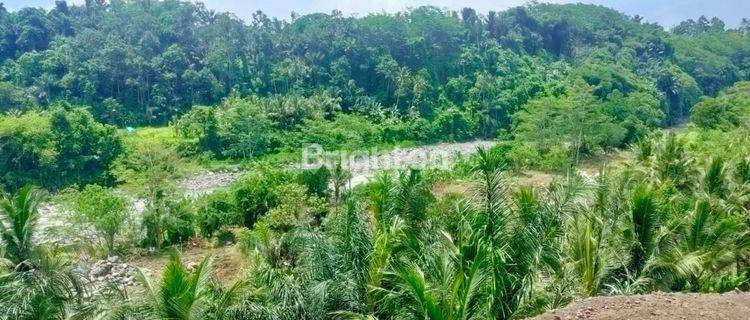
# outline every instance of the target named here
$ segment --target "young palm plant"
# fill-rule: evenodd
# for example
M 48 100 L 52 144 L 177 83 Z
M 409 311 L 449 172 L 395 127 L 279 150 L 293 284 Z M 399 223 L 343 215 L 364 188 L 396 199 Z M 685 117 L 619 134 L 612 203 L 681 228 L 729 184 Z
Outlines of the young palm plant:
M 179 253 L 172 252 L 163 272 L 160 282 L 156 282 L 142 270 L 137 270 L 136 277 L 143 288 L 144 293 L 134 297 L 128 297 L 127 292 L 118 290 L 110 298 L 109 304 L 105 306 L 98 316 L 107 319 L 178 319 L 182 320 L 212 318 L 220 318 L 230 304 L 240 288 L 242 283 L 235 284 L 228 289 L 222 289 L 213 279 L 212 262 L 211 258 L 205 258 L 190 271 L 182 263 Z
M 656 232 L 659 226 L 659 215 L 656 200 L 653 191 L 645 185 L 642 184 L 635 187 L 632 197 L 631 208 L 631 230 L 633 241 L 629 270 L 637 277 L 640 275 L 655 249 L 655 242 Z
M 687 155 L 686 144 L 684 140 L 677 137 L 675 133 L 670 132 L 660 143 L 657 147 L 654 164 L 655 178 L 661 183 L 671 182 L 676 187 L 681 190 L 687 190 L 692 185 L 694 173 L 693 163 L 693 159 Z
M 509 201 L 501 172 L 502 160 L 499 156 L 480 149 L 477 153 L 478 161 L 474 171 L 479 182 L 477 192 L 478 214 L 473 223 L 477 241 L 481 241 L 482 249 L 486 251 L 488 286 L 487 290 L 488 300 L 488 309 L 491 317 L 505 319 L 512 318 L 530 289 L 534 273 L 544 264 L 556 264 L 555 246 L 558 234 L 555 230 L 559 228 L 559 217 L 554 216 L 551 211 L 542 210 L 540 206 L 532 205 L 538 201 L 531 194 L 522 192 L 514 201 Z
M 27 271 L 34 268 L 35 251 L 37 247 L 34 242 L 34 238 L 37 228 L 39 218 L 37 208 L 42 199 L 42 192 L 29 185 L 22 188 L 13 196 L 5 195 L 0 201 L 0 235 L 2 238 L 4 246 L 4 257 L 12 263 L 16 271 Z
M 574 217 L 572 223 L 573 225 L 570 243 L 571 249 L 571 257 L 574 262 L 574 269 L 579 278 L 583 295 L 588 297 L 597 295 L 601 286 L 601 282 L 604 274 L 604 264 L 602 260 L 601 233 L 601 225 L 591 217 L 583 215 Z
M 70 309 L 80 305 L 82 290 L 75 275 L 68 270 L 69 263 L 60 252 L 52 252 L 34 242 L 38 226 L 38 213 L 37 208 L 42 198 L 42 191 L 30 186 L 25 186 L 12 196 L 5 195 L 0 201 L 0 234 L 3 244 L 2 253 L 9 270 L 0 274 L 0 308 L 8 319 L 64 319 L 71 314 Z
M 738 272 L 741 267 L 738 263 L 750 251 L 750 245 L 747 241 L 747 227 L 740 216 L 727 214 L 721 211 L 720 207 L 705 199 L 696 201 L 695 208 L 686 216 L 682 220 L 669 239 L 669 245 L 646 269 L 652 278 L 658 279 L 660 284 L 669 288 L 695 291 L 714 292 L 722 292 L 734 289 L 739 283 L 732 284 L 728 279 L 740 280 Z

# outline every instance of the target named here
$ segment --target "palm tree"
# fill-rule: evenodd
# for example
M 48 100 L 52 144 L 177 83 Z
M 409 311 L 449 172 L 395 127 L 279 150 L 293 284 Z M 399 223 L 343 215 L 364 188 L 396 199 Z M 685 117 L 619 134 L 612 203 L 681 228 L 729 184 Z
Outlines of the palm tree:
M 15 195 L 11 196 L 5 195 L 0 200 L 0 235 L 3 241 L 4 247 L 3 253 L 5 258 L 13 264 L 16 271 L 26 271 L 31 270 L 34 266 L 35 251 L 37 247 L 34 243 L 34 237 L 37 230 L 38 218 L 39 220 L 37 208 L 42 198 L 42 192 L 34 187 L 27 185 L 19 190 Z
M 384 283 L 379 289 L 383 297 L 380 303 L 386 314 L 393 316 L 409 316 L 416 319 L 467 319 L 487 317 L 485 282 L 487 279 L 484 252 L 475 247 L 462 247 L 446 236 L 445 242 L 430 254 L 429 261 L 421 267 L 415 263 L 400 261 L 393 266 L 391 271 L 385 273 Z M 470 260 L 466 259 L 468 254 L 467 250 L 477 252 Z
M 693 159 L 687 155 L 685 140 L 678 138 L 674 132 L 670 132 L 656 148 L 654 166 L 656 177 L 662 183 L 670 181 L 680 190 L 685 190 L 689 188 L 693 180 L 694 172 L 693 163 Z
M 396 189 L 395 182 L 387 170 L 377 174 L 374 180 L 369 186 L 369 196 L 372 209 L 377 228 L 381 229 L 389 226 L 394 215 L 394 203 L 392 196 Z
M 54 252 L 37 245 L 34 241 L 38 225 L 38 213 L 37 208 L 42 198 L 42 191 L 31 186 L 25 186 L 12 196 L 5 195 L 0 201 L 0 234 L 4 246 L 2 251 L 3 257 L 10 270 L 0 275 L 0 308 L 9 319 L 64 319 L 69 316 L 71 308 L 80 306 L 83 291 L 75 274 L 68 270 L 69 262 L 60 252 Z
M 341 161 L 337 161 L 331 173 L 331 177 L 333 186 L 333 199 L 335 203 L 339 203 L 341 199 L 342 194 L 347 184 L 351 181 L 352 175 L 349 171 L 345 170 L 342 166 Z
M 742 217 L 722 212 L 720 207 L 705 199 L 696 201 L 694 209 L 681 220 L 673 232 L 669 234 L 668 245 L 664 248 L 662 253 L 655 257 L 654 261 L 646 266 L 644 273 L 649 273 L 650 277 L 658 280 L 664 286 L 681 289 L 709 292 L 722 292 L 734 289 L 738 285 L 724 281 L 730 277 L 738 278 L 741 266 L 740 261 L 750 253 L 750 242 L 748 242 L 748 229 Z
M 583 295 L 588 297 L 597 295 L 604 275 L 604 267 L 602 259 L 601 236 L 602 231 L 601 226 L 590 217 L 586 216 L 577 216 L 573 218 L 573 225 L 571 237 L 571 258 L 574 262 L 574 269 L 580 280 Z
M 726 184 L 726 168 L 724 159 L 720 157 L 714 157 L 711 161 L 703 176 L 702 183 L 703 181 L 703 187 L 706 193 L 723 199 L 728 191 Z
M 635 187 L 632 198 L 631 207 L 631 225 L 633 237 L 633 244 L 631 252 L 630 270 L 636 277 L 640 275 L 648 259 L 650 259 L 655 247 L 655 240 L 656 233 L 659 223 L 659 217 L 658 210 L 653 191 L 646 186 L 642 184 Z
M 420 225 L 426 220 L 426 210 L 427 206 L 433 199 L 428 183 L 424 180 L 421 171 L 412 169 L 408 171 L 402 172 L 399 175 L 395 191 L 391 196 L 394 200 L 394 213 L 403 218 L 406 223 L 416 231 L 420 230 Z
M 0 274 L 0 310 L 3 310 L 0 319 L 66 319 L 75 313 L 74 310 L 81 306 L 83 291 L 75 274 L 68 270 L 69 260 L 68 262 L 60 252 L 49 252 L 43 248 L 35 248 L 33 264 L 28 264 L 33 268 L 28 270 L 19 270 L 19 268 Z
M 533 249 L 529 246 L 534 239 L 527 238 L 525 225 L 514 225 L 517 221 L 513 221 L 513 217 L 505 198 L 506 192 L 500 170 L 501 160 L 493 153 L 480 149 L 477 151 L 478 161 L 474 169 L 475 174 L 479 182 L 476 194 L 479 206 L 477 218 L 474 219 L 473 228 L 477 235 L 477 240 L 483 242 L 482 250 L 486 251 L 488 267 L 488 294 L 489 298 L 488 305 L 490 315 L 495 318 L 505 319 L 510 318 L 519 306 L 528 286 L 529 267 L 531 266 L 531 255 Z

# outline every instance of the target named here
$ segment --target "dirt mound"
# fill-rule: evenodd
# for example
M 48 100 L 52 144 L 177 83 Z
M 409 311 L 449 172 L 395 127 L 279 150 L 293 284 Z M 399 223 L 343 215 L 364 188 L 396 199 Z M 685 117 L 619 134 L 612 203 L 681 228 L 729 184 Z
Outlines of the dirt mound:
M 696 319 L 715 320 L 722 319 L 750 319 L 750 293 L 700 294 L 658 293 L 647 295 L 598 297 L 576 302 L 565 308 L 550 311 L 533 319 L 608 319 L 613 320 L 664 319 L 669 320 Z

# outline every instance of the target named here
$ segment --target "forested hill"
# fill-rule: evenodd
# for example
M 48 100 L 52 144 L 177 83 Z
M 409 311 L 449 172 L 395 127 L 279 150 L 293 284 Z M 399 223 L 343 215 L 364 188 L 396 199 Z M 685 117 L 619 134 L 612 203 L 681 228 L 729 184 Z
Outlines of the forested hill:
M 750 311 L 730 308 L 748 301 L 747 296 L 652 295 L 643 299 L 632 295 L 659 292 L 725 293 L 750 290 L 750 21 L 730 30 L 718 19 L 700 17 L 667 29 L 601 6 L 532 4 L 499 12 L 449 11 L 430 6 L 360 17 L 318 13 L 278 20 L 257 12 L 248 22 L 189 1 L 88 0 L 80 7 L 59 2 L 50 10 L 27 8 L 14 12 L 0 11 L 0 319 L 384 319 L 522 319 L 595 296 L 626 295 L 606 303 L 565 310 L 549 316 L 594 318 L 618 312 L 623 317 L 722 318 L 714 306 L 750 320 Z M 623 312 L 657 300 L 662 308 Z
M 164 124 L 196 104 L 215 104 L 228 95 L 323 95 L 340 101 L 341 110 L 372 112 L 394 106 L 403 114 L 414 113 L 429 120 L 453 107 L 484 118 L 478 125 L 485 136 L 510 126 L 510 116 L 535 95 L 560 94 L 580 80 L 593 87 L 595 98 L 605 99 L 615 91 L 624 95 L 641 90 L 657 101 L 667 123 L 677 121 L 702 94 L 715 95 L 720 89 L 748 76 L 750 49 L 747 24 L 736 30 L 727 30 L 719 19 L 687 21 L 667 33 L 660 25 L 642 23 L 640 17 L 629 17 L 605 7 L 579 4 L 561 5 L 535 4 L 499 12 L 477 12 L 469 8 L 456 12 L 425 6 L 401 13 L 347 17 L 338 12 L 311 14 L 280 21 L 257 11 L 246 23 L 231 14 L 210 11 L 201 4 L 177 1 L 112 1 L 89 1 L 80 7 L 59 1 L 53 9 L 26 8 L 13 12 L 0 8 L 0 57 L 3 61 L 0 73 L 0 111 L 46 108 L 59 102 L 89 106 L 97 119 L 119 125 Z
M 747 98 L 705 100 L 724 91 L 737 94 L 747 83 L 725 90 L 737 82 L 750 79 L 750 23 L 728 30 L 720 19 L 686 20 L 671 31 L 601 6 L 533 4 L 500 12 L 479 13 L 469 8 L 456 12 L 425 6 L 398 13 L 348 17 L 338 12 L 294 16 L 289 21 L 270 18 L 258 11 L 247 23 L 228 13 L 216 13 L 190 1 L 136 1 L 88 1 L 82 7 L 59 2 L 50 10 L 27 8 L 14 12 L 0 9 L 0 131 L 0 185 L 12 190 L 31 182 L 49 189 L 92 183 L 113 184 L 112 166 L 138 154 L 125 144 L 115 128 L 171 125 L 176 137 L 164 139 L 184 157 L 252 159 L 274 152 L 296 150 L 304 143 L 317 143 L 328 149 L 359 149 L 408 141 L 418 143 L 498 138 L 513 144 L 506 151 L 517 167 L 565 171 L 577 157 L 627 145 L 646 136 L 651 130 L 687 120 L 693 105 L 705 99 L 694 122 L 724 129 L 741 124 L 739 109 L 725 103 Z

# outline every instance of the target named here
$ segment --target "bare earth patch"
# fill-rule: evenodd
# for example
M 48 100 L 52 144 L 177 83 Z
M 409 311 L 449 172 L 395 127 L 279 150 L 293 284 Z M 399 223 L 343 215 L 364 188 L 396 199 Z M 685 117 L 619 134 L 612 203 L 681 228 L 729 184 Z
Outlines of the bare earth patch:
M 656 294 L 625 296 L 597 297 L 576 302 L 565 308 L 550 311 L 533 319 L 545 320 L 560 319 L 582 319 L 637 320 L 641 319 L 690 320 L 694 319 L 715 320 L 723 319 L 732 320 L 741 320 L 750 319 L 750 293 L 701 294 L 663 293 L 654 293 Z
M 186 247 L 180 250 L 183 264 L 187 266 L 194 265 L 200 262 L 203 258 L 208 257 L 213 258 L 213 270 L 218 280 L 224 284 L 229 285 L 239 277 L 244 275 L 243 270 L 246 266 L 247 260 L 234 246 L 224 246 L 219 248 L 199 247 Z M 168 260 L 168 254 L 153 255 L 130 257 L 129 261 L 130 265 L 140 268 L 153 276 L 157 279 L 161 279 L 161 273 Z

